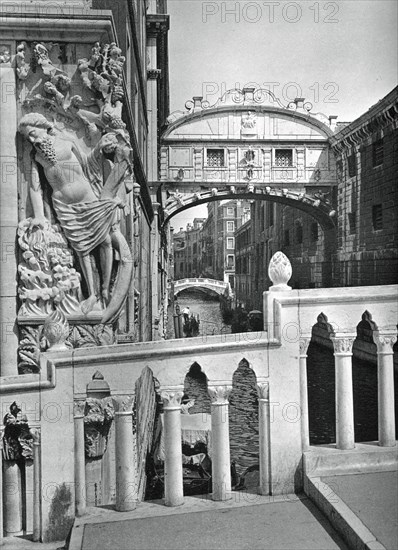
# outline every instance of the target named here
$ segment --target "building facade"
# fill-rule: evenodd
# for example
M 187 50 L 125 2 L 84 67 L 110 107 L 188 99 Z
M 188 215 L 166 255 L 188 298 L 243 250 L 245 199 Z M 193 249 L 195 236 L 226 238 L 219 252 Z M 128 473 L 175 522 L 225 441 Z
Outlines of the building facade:
M 237 265 L 237 299 L 251 307 L 261 308 L 262 292 L 270 286 L 267 267 L 272 256 L 277 250 L 283 251 L 291 260 L 294 275 L 290 283 L 293 288 L 311 288 L 327 286 L 355 286 L 397 283 L 397 177 L 398 169 L 397 146 L 397 111 L 398 89 L 395 89 L 367 112 L 352 123 L 336 125 L 336 131 L 329 139 L 336 162 L 338 186 L 332 192 L 337 194 L 333 199 L 337 213 L 337 223 L 335 239 L 327 241 L 323 228 L 314 217 L 298 210 L 285 205 L 256 202 L 252 204 L 251 219 L 246 228 L 236 236 L 237 258 L 242 258 Z

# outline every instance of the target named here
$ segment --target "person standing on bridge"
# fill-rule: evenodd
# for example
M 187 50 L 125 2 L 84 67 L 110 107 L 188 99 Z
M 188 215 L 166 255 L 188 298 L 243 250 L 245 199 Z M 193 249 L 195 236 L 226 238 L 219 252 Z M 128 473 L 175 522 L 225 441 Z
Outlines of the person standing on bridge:
M 188 322 L 190 315 L 190 310 L 189 306 L 188 306 L 184 308 L 182 312 L 183 313 L 185 322 Z

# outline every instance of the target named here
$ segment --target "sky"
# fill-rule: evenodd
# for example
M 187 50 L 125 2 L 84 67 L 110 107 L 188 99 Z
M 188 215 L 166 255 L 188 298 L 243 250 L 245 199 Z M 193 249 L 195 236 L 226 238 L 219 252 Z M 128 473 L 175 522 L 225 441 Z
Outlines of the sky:
M 361 115 L 396 86 L 398 78 L 397 9 L 398 3 L 394 0 L 346 0 L 324 1 L 302 0 L 255 0 L 168 0 L 168 12 L 170 16 L 169 49 L 170 83 L 170 111 L 184 110 L 185 102 L 195 96 L 202 96 L 212 104 L 229 89 L 250 85 L 270 89 L 285 104 L 297 97 L 303 97 L 313 104 L 312 112 L 321 112 L 327 115 L 337 115 L 340 122 L 353 120 Z M 196 216 L 206 215 L 206 206 L 185 211 L 171 220 L 171 225 L 177 229 L 184 226 Z

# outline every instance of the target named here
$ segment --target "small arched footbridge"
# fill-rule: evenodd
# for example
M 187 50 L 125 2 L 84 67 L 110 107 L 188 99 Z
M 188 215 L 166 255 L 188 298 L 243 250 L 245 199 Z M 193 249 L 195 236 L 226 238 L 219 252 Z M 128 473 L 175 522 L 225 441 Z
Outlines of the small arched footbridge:
M 231 294 L 230 284 L 227 282 L 205 278 L 187 278 L 185 279 L 181 279 L 174 282 L 174 294 L 177 295 L 184 290 L 192 289 L 201 291 L 208 294 L 213 295 L 221 296 L 222 295 Z

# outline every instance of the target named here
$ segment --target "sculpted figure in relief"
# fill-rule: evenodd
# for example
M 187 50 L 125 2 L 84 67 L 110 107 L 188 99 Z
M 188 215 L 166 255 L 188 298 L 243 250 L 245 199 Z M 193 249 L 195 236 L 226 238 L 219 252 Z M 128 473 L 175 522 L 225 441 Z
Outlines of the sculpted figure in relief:
M 44 212 L 39 165 L 52 191 L 52 203 L 63 231 L 69 243 L 77 253 L 88 290 L 88 297 L 81 305 L 82 313 L 87 314 L 92 311 L 97 302 L 97 297 L 90 254 L 95 248 L 99 247 L 102 282 L 101 287 L 101 297 L 106 308 L 101 322 L 105 323 L 112 319 L 120 309 L 127 291 L 131 276 L 130 253 L 129 248 L 118 226 L 117 211 L 124 206 L 117 196 L 117 192 L 127 173 L 131 171 L 131 150 L 126 141 L 116 133 L 104 134 L 91 152 L 86 156 L 67 133 L 60 131 L 40 113 L 29 113 L 22 118 L 19 125 L 19 131 L 33 146 L 33 162 L 30 174 L 29 189 L 34 215 L 30 226 L 44 228 L 47 222 Z M 113 247 L 117 248 L 120 255 L 120 265 L 114 293 L 110 301 L 110 284 L 113 261 Z M 103 184 L 102 161 L 109 153 L 113 155 L 114 166 Z

